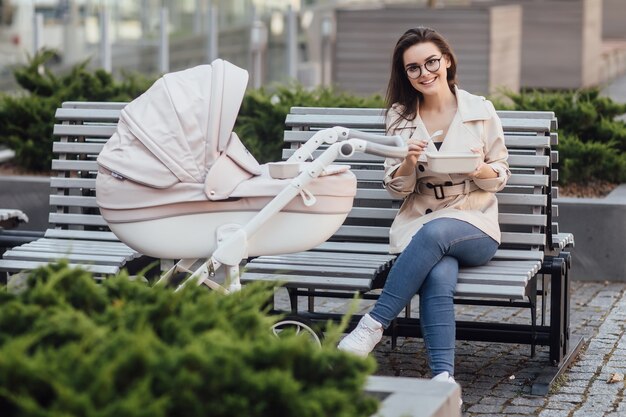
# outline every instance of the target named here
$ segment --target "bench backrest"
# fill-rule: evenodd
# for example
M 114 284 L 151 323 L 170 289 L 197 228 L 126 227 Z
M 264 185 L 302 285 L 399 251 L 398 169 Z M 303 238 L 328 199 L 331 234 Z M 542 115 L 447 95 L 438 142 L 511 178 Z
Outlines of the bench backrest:
M 556 134 L 550 132 L 556 128 L 556 120 L 553 112 L 516 112 L 499 112 L 505 132 L 505 141 L 510 153 L 509 159 L 512 175 L 506 188 L 497 194 L 500 211 L 499 221 L 503 232 L 501 248 L 543 250 L 548 243 L 551 208 L 549 198 L 552 181 L 551 162 L 551 143 L 556 141 Z M 386 242 L 388 238 L 388 228 L 401 202 L 392 198 L 382 187 L 382 158 L 368 155 L 358 154 L 342 161 L 349 163 L 358 180 L 358 189 L 354 207 L 344 225 L 334 236 L 334 240 L 373 241 Z M 381 133 L 385 130 L 384 109 L 326 108 L 315 108 L 293 107 L 285 123 L 290 130 L 285 131 L 284 138 L 291 146 L 283 151 L 283 159 L 288 158 L 299 145 L 305 141 L 317 130 L 338 125 L 361 130 Z
M 540 250 L 551 241 L 551 188 L 556 172 L 551 168 L 556 156 L 550 149 L 556 141 L 556 120 L 552 112 L 498 112 L 503 122 L 506 143 L 510 153 L 509 163 L 513 174 L 506 188 L 497 195 L 500 207 L 500 221 L 503 232 L 503 248 L 528 248 Z M 51 164 L 55 174 L 51 179 L 50 203 L 53 209 L 49 217 L 50 223 L 59 229 L 90 231 L 97 235 L 110 234 L 95 202 L 95 178 L 97 171 L 96 159 L 103 145 L 114 132 L 121 110 L 127 103 L 67 102 L 56 113 L 57 123 L 54 128 L 54 135 L 59 138 L 52 147 L 56 157 Z M 382 175 L 382 158 L 357 153 L 349 162 L 358 178 L 358 189 L 354 207 L 345 223 L 332 239 L 339 240 L 357 240 L 387 242 L 389 227 L 401 202 L 391 198 L 381 185 Z M 380 133 L 384 131 L 384 109 L 316 108 L 294 108 L 287 117 L 284 138 L 291 146 L 283 151 L 283 158 L 287 157 L 316 130 L 337 125 Z
M 83 232 L 80 236 L 87 239 L 90 235 L 98 239 L 116 240 L 100 213 L 95 198 L 95 179 L 97 172 L 96 159 L 104 144 L 115 131 L 121 108 L 127 103 L 73 102 L 66 102 L 55 112 L 56 122 L 53 133 L 56 139 L 53 145 L 54 158 L 52 162 L 52 168 L 50 204 L 52 209 L 49 215 L 49 222 L 59 236 L 70 236 L 72 231 Z M 48 231 L 47 236 L 55 235 L 55 231 Z

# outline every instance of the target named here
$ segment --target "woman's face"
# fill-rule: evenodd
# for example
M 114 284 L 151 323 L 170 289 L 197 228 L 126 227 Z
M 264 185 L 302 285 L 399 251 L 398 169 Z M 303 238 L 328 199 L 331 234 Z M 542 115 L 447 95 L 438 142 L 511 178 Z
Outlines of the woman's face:
M 411 84 L 414 88 L 425 96 L 436 94 L 449 89 L 447 81 L 447 69 L 451 64 L 447 56 L 443 55 L 436 45 L 430 42 L 423 42 L 410 47 L 404 52 L 403 57 L 404 69 Z

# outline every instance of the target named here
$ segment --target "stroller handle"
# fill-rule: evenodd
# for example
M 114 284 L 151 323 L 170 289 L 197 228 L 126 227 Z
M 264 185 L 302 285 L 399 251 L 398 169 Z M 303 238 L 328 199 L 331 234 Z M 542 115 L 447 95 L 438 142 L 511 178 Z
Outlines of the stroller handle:
M 391 146 L 370 142 L 366 143 L 365 153 L 371 154 L 384 157 L 393 158 L 405 158 L 407 154 L 408 150 L 407 146 L 400 146 L 402 147 L 395 146 Z
M 376 134 L 353 129 L 349 129 L 348 134 L 348 138 L 360 139 L 365 140 L 371 143 L 375 143 L 388 146 L 399 147 L 404 147 L 405 145 L 403 138 L 399 135 L 391 136 Z

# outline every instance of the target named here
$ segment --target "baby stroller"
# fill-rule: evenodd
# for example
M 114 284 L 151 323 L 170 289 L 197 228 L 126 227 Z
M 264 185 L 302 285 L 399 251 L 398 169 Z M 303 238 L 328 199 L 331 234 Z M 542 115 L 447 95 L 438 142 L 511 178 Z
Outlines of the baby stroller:
M 351 208 L 356 191 L 356 179 L 347 165 L 330 165 L 339 155 L 348 156 L 357 151 L 384 156 L 401 157 L 407 153 L 402 137 L 389 137 L 337 127 L 318 131 L 285 162 L 260 165 L 232 130 L 245 92 L 248 78 L 247 71 L 219 58 L 210 64 L 164 75 L 152 87 L 122 110 L 116 132 L 105 145 L 98 158 L 99 170 L 96 182 L 97 203 L 112 232 L 123 242 L 140 253 L 157 258 L 180 260 L 160 277 L 158 283 L 167 283 L 176 273 L 190 274 L 181 285 L 192 282 L 227 291 L 240 289 L 239 266 L 245 258 L 309 250 L 327 240 L 342 224 Z M 226 280 L 223 286 L 214 279 L 215 273 L 223 264 Z M 315 160 L 306 162 L 321 145 L 326 150 Z

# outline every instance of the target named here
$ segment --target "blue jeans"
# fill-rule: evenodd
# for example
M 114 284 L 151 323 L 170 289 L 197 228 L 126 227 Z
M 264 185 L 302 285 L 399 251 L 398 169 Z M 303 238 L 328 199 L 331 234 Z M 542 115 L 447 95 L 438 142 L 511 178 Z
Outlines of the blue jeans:
M 387 328 L 410 301 L 415 294 L 420 293 L 420 322 L 432 374 L 436 375 L 445 371 L 454 374 L 455 324 L 453 297 L 457 283 L 459 266 L 477 266 L 487 263 L 494 255 L 498 247 L 498 243 L 479 229 L 468 223 L 457 219 L 441 218 L 428 222 L 414 235 L 410 243 L 397 259 L 390 272 L 382 292 L 370 314 L 370 316 Z

